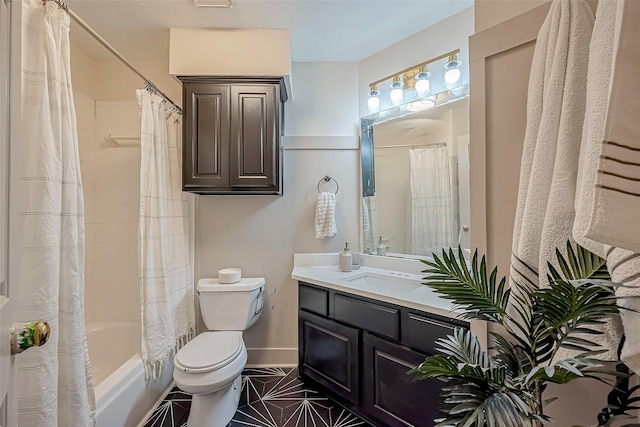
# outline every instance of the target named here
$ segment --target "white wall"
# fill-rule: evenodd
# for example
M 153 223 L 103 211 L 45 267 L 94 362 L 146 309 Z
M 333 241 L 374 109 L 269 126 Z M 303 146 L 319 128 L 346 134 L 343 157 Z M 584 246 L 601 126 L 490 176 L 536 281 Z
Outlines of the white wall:
M 85 310 L 87 322 L 111 320 L 140 321 L 138 273 L 137 230 L 139 203 L 139 174 L 140 152 L 138 140 L 124 143 L 119 147 L 113 147 L 103 141 L 104 135 L 139 135 L 139 117 L 137 104 L 131 101 L 96 101 L 74 90 L 77 118 L 81 165 L 85 202 Z
M 357 244 L 359 237 L 358 203 L 359 185 L 359 156 L 356 132 L 358 123 L 357 111 L 358 87 L 357 63 L 293 63 L 294 97 L 285 104 L 284 196 L 200 196 L 196 218 L 196 277 L 216 277 L 219 269 L 232 266 L 241 268 L 245 277 L 256 276 L 265 277 L 267 292 L 277 291 L 262 319 L 245 333 L 245 342 L 249 350 L 249 363 L 269 365 L 297 364 L 297 283 L 290 278 L 294 252 L 338 252 L 346 241 Z M 327 174 L 335 178 L 340 186 L 337 198 L 336 218 L 338 234 L 332 238 L 321 240 L 314 239 L 313 227 L 318 181 Z M 205 329 L 200 322 L 199 331 Z
M 92 298 L 87 301 L 94 320 L 113 320 L 140 321 L 140 298 L 138 278 L 138 238 L 140 141 L 121 141 L 119 147 L 114 147 L 104 142 L 104 135 L 110 135 L 135 137 L 140 135 L 140 122 L 137 103 L 132 101 L 97 101 L 94 138 L 91 147 L 93 154 L 90 166 L 82 170 L 83 174 L 92 183 L 91 196 L 86 215 L 86 238 L 87 242 L 86 265 L 86 285 L 91 291 Z
M 86 247 L 85 252 L 85 313 L 87 322 L 111 320 L 140 321 L 140 303 L 138 277 L 138 253 L 137 230 L 139 206 L 139 179 L 140 149 L 139 140 L 122 141 L 120 147 L 114 147 L 104 141 L 105 135 L 140 137 L 140 121 L 137 103 L 135 99 L 135 89 L 143 87 L 142 81 L 114 59 L 97 61 L 72 44 L 72 75 L 78 127 L 81 168 L 84 186 Z M 160 82 L 166 83 L 177 84 L 168 76 Z M 149 70 L 158 68 L 149 66 Z

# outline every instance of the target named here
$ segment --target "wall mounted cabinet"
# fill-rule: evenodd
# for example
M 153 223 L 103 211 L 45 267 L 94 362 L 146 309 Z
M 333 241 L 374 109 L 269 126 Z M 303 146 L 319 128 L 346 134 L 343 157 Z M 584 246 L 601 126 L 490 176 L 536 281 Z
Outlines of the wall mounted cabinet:
M 435 340 L 453 333 L 456 327 L 469 328 L 468 323 L 315 285 L 299 282 L 299 373 L 304 380 L 313 383 L 335 399 L 373 424 L 380 427 L 412 426 L 421 427 L 431 427 L 435 425 L 433 420 L 442 416 L 438 409 L 441 399 L 439 395 L 445 383 L 437 379 L 417 381 L 408 371 L 423 361 L 428 355 L 433 354 Z
M 183 85 L 183 190 L 203 194 L 282 194 L 282 153 L 283 103 L 287 100 L 283 79 L 269 78 L 237 78 L 179 77 Z

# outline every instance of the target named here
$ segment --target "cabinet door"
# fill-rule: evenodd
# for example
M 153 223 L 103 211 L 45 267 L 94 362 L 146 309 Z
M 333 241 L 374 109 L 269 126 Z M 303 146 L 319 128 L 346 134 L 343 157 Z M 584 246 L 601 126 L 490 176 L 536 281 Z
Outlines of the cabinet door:
M 305 312 L 299 311 L 299 369 L 302 375 L 313 379 L 357 406 L 359 402 L 359 330 Z
M 183 190 L 189 190 L 197 187 L 224 188 L 229 186 L 229 107 L 229 85 L 219 84 L 184 83 L 184 114 L 185 122 L 183 126 Z
M 440 418 L 443 414 L 438 410 L 441 399 L 439 395 L 442 387 L 445 383 L 437 379 L 417 380 L 408 371 L 422 362 L 426 356 L 404 347 L 382 339 L 365 332 L 364 336 L 363 361 L 363 409 L 369 417 L 389 426 L 404 426 L 431 427 L 435 425 L 434 419 Z
M 235 85 L 231 87 L 231 121 L 230 184 L 235 189 L 246 187 L 279 190 L 279 183 L 278 174 L 280 157 L 279 100 L 279 87 L 274 84 L 265 85 L 253 84 Z

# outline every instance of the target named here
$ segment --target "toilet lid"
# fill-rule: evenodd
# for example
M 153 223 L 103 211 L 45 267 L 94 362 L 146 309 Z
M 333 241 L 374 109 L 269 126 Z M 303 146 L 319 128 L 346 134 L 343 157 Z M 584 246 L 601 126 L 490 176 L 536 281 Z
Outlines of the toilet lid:
M 236 332 L 221 332 L 206 332 L 199 335 L 182 348 L 177 354 L 175 358 L 176 365 L 185 371 L 190 372 L 207 372 L 221 368 L 232 362 L 242 351 L 242 340 L 240 335 Z

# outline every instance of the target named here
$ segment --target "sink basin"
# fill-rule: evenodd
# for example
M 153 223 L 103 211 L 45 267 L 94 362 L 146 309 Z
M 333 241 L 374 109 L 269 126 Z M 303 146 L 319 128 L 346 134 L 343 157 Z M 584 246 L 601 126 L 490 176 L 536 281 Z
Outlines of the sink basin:
M 424 287 L 419 280 L 410 275 L 396 274 L 383 274 L 372 272 L 361 272 L 344 279 L 351 286 L 377 293 L 390 293 L 398 295 L 407 294 L 415 291 Z

